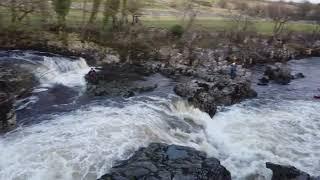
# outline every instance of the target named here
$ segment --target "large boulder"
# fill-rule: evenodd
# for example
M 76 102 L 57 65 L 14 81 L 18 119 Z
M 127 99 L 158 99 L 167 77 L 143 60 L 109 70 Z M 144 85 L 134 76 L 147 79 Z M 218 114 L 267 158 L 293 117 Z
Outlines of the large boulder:
M 261 86 L 268 85 L 270 81 L 272 81 L 278 84 L 285 85 L 289 84 L 292 81 L 290 80 L 305 78 L 305 75 L 302 73 L 297 73 L 293 75 L 292 76 L 291 71 L 288 66 L 285 65 L 281 63 L 276 63 L 273 65 L 268 65 L 265 70 L 264 75 L 261 79 L 259 79 L 258 85 L 263 85 Z
M 309 174 L 298 169 L 292 166 L 288 166 L 276 164 L 268 162 L 267 161 L 266 166 L 267 168 L 271 170 L 272 170 L 273 173 L 272 180 L 320 180 L 320 177 L 313 177 L 309 175 Z
M 158 143 L 151 143 L 148 147 L 139 149 L 132 157 L 127 160 L 121 162 L 112 168 L 109 173 L 101 177 L 99 180 L 133 180 L 131 179 L 141 180 L 145 179 L 152 180 L 166 180 L 170 179 L 177 180 L 231 180 L 230 172 L 220 164 L 219 160 L 207 157 L 205 153 L 198 151 L 192 148 L 174 145 L 169 145 Z
M 153 82 L 146 81 L 146 77 L 151 74 L 142 66 L 125 64 L 124 65 L 114 64 L 115 65 L 110 65 L 103 67 L 100 71 L 96 72 L 94 76 L 90 76 L 90 74 L 86 74 L 87 86 L 87 94 L 95 96 L 109 96 L 113 97 L 115 96 L 130 97 L 144 92 L 148 92 L 153 90 L 157 88 L 157 84 Z
M 14 128 L 16 124 L 16 117 L 14 108 L 13 104 L 14 102 L 14 98 L 8 94 L 4 93 L 0 93 L 0 133 L 6 132 Z
M 249 81 L 243 80 L 232 80 L 226 76 L 220 75 L 222 76 L 215 76 L 212 82 L 201 80 L 194 80 L 179 84 L 175 86 L 174 90 L 176 94 L 187 99 L 192 105 L 207 113 L 212 117 L 216 112 L 217 106 L 224 105 L 230 105 L 241 102 L 243 100 L 249 98 L 257 97 L 257 93 L 252 89 L 251 90 L 251 85 Z
M 279 63 L 274 64 L 276 65 L 268 65 L 266 68 L 264 75 L 270 79 L 268 80 L 272 80 L 275 82 L 279 84 L 286 85 L 290 83 L 293 78 L 292 74 L 291 76 L 291 71 L 288 67 L 283 64 Z

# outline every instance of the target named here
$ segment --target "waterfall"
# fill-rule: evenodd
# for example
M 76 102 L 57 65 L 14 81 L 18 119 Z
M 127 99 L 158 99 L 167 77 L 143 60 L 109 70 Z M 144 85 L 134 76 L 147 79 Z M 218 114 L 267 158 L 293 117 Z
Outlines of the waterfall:
M 80 87 L 85 85 L 84 75 L 89 71 L 89 67 L 86 62 L 83 58 L 79 58 L 78 60 L 72 60 L 64 58 L 58 57 L 44 57 L 43 61 L 38 62 L 38 67 L 34 70 L 35 74 L 39 79 L 43 87 L 44 86 L 50 86 L 54 84 L 61 84 L 65 86 L 72 87 Z

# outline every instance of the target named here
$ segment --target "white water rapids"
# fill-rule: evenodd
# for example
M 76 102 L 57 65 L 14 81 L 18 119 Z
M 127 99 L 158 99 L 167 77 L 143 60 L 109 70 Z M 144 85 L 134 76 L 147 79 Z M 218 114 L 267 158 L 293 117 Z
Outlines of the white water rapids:
M 22 126 L 16 130 L 0 137 L 0 180 L 93 180 L 108 172 L 110 168 L 116 161 L 128 158 L 135 150 L 152 142 L 164 142 L 190 146 L 206 152 L 211 156 L 218 158 L 221 162 L 231 173 L 234 179 L 270 179 L 271 171 L 265 168 L 265 162 L 269 161 L 277 163 L 289 164 L 315 175 L 320 173 L 320 103 L 309 99 L 296 99 L 260 98 L 222 109 L 212 120 L 208 115 L 197 110 L 180 101 L 175 101 L 176 97 L 169 95 L 165 97 L 154 95 L 136 97 L 122 101 L 103 99 L 94 100 L 76 109 L 66 112 L 44 113 L 43 121 L 26 126 Z M 59 83 L 71 88 L 78 89 L 84 86 L 83 74 L 88 71 L 88 66 L 81 60 L 68 63 L 65 59 L 62 64 L 54 58 L 46 57 L 45 61 L 39 62 L 55 72 L 47 76 L 40 86 L 47 86 L 48 84 Z M 312 72 L 306 72 L 307 77 L 304 81 L 313 81 Z M 319 63 L 314 63 L 309 65 L 320 68 Z M 36 75 L 44 74 L 38 69 Z

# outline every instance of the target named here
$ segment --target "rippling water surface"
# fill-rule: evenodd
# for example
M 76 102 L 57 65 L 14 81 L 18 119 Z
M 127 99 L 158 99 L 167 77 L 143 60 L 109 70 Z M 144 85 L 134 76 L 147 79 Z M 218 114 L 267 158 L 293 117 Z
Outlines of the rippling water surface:
M 234 179 L 270 179 L 271 172 L 264 167 L 267 161 L 293 165 L 314 175 L 319 174 L 320 170 L 320 103 L 312 98 L 317 92 L 320 74 L 320 58 L 314 58 L 289 62 L 294 71 L 302 72 L 308 77 L 293 82 L 287 86 L 271 85 L 267 87 L 255 87 L 260 95 L 257 99 L 249 100 L 240 104 L 220 109 L 219 113 L 212 119 L 206 114 L 187 105 L 172 93 L 173 82 L 159 75 L 152 76 L 149 80 L 158 82 L 159 88 L 153 92 L 125 100 L 119 99 L 90 98 L 83 93 L 85 86 L 83 75 L 90 69 L 83 59 L 72 59 L 51 55 L 17 51 L 17 52 L 2 52 L 0 61 L 12 61 L 32 70 L 42 83 L 35 89 L 32 97 L 21 101 L 17 104 L 19 123 L 20 127 L 16 130 L 0 137 L 0 179 L 13 180 L 58 180 L 92 180 L 106 173 L 116 161 L 129 157 L 135 150 L 152 142 L 164 142 L 190 146 L 206 152 L 210 155 L 220 159 L 222 164 L 230 170 Z M 258 77 L 260 72 L 258 67 L 254 72 Z

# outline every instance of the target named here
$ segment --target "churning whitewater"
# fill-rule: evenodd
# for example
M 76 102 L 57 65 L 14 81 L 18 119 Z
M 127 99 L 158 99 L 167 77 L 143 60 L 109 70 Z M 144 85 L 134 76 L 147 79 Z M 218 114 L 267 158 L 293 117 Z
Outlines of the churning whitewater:
M 234 179 L 244 179 L 253 178 L 270 179 L 271 171 L 265 168 L 265 162 L 269 161 L 277 163 L 289 164 L 315 175 L 320 171 L 320 136 L 317 132 L 320 127 L 320 103 L 308 97 L 317 89 L 313 83 L 319 74 L 316 69 L 320 68 L 319 59 L 309 59 L 291 63 L 292 68 L 304 72 L 308 77 L 284 88 L 278 86 L 266 87 L 257 91 L 263 95 L 258 98 L 229 107 L 220 109 L 218 114 L 212 119 L 206 114 L 188 105 L 177 97 L 171 92 L 172 84 L 167 78 L 160 88 L 162 93 L 165 88 L 169 93 L 165 95 L 157 91 L 125 100 L 115 99 L 89 99 L 82 91 L 85 87 L 84 75 L 90 69 L 82 58 L 77 60 L 54 56 L 49 57 L 28 52 L 16 54 L 10 60 L 19 60 L 24 59 L 21 64 L 32 69 L 41 82 L 33 96 L 38 100 L 23 106 L 18 112 L 18 119 L 20 111 L 21 124 L 19 128 L 14 131 L 0 137 L 0 179 L 7 180 L 80 180 L 91 180 L 96 179 L 107 172 L 118 161 L 128 158 L 135 150 L 152 142 L 162 142 L 190 146 L 206 152 L 211 156 L 218 158 L 221 162 L 231 173 Z M 61 104 L 54 101 L 46 102 L 47 95 L 40 94 L 56 87 L 62 88 L 61 92 L 72 97 L 70 101 L 66 101 Z M 40 104 L 45 102 L 53 108 L 49 111 Z M 275 92 L 281 96 L 274 96 Z

